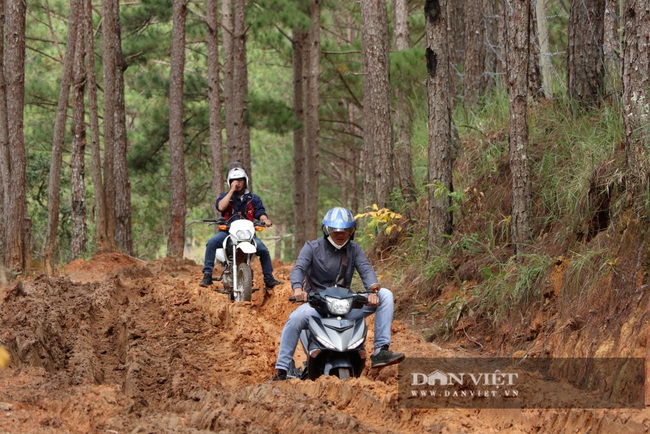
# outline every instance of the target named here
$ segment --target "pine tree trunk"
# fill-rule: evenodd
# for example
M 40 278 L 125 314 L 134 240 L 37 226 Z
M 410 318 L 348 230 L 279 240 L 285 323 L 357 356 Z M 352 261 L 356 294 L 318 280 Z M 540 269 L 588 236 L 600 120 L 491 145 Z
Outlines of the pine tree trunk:
M 77 18 L 78 22 L 74 64 L 73 100 L 72 137 L 71 178 L 72 225 L 71 246 L 72 259 L 77 259 L 84 253 L 86 244 L 86 209 L 85 186 L 85 157 L 86 137 L 85 114 L 85 103 L 84 99 L 86 79 L 86 72 L 84 67 L 85 49 L 85 1 L 81 0 L 78 5 Z
M 538 100 L 544 96 L 540 66 L 540 52 L 537 35 L 538 33 L 537 27 L 536 12 L 535 8 L 529 7 L 529 54 L 528 77 L 528 95 L 533 100 Z
M 116 247 L 116 228 L 117 224 L 115 212 L 116 206 L 116 186 L 114 166 L 115 158 L 115 126 L 117 71 L 117 61 L 116 57 L 117 47 L 116 24 L 119 20 L 117 16 L 118 6 L 118 0 L 102 0 L 103 23 L 102 28 L 103 53 L 102 58 L 103 66 L 104 112 L 103 120 L 104 124 L 104 157 L 103 164 L 106 212 L 107 251 L 114 251 Z
M 216 199 L 223 188 L 224 183 L 223 168 L 222 138 L 221 133 L 221 114 L 220 93 L 218 35 L 219 24 L 217 17 L 218 13 L 217 0 L 206 0 L 207 47 L 208 55 L 207 63 L 208 75 L 208 95 L 209 115 L 211 162 L 212 171 L 211 184 L 212 195 Z M 212 206 L 215 217 L 218 217 L 218 212 L 214 206 Z
M 306 193 L 306 236 L 310 239 L 317 237 L 319 223 L 318 208 L 320 165 L 320 128 L 318 112 L 319 102 L 318 90 L 320 69 L 320 0 L 311 0 L 310 7 L 311 28 L 308 35 L 308 48 L 305 52 L 306 79 L 305 88 L 305 151 Z
M 623 16 L 624 22 L 623 59 L 623 118 L 625 134 L 624 138 L 628 170 L 631 176 L 630 183 L 631 190 L 642 193 L 638 195 L 643 201 L 647 194 L 648 177 L 650 173 L 650 154 L 648 150 L 650 142 L 650 132 L 648 121 L 650 112 L 650 0 L 630 0 L 625 3 Z
M 307 40 L 307 32 L 297 28 L 293 30 L 292 48 L 293 62 L 293 105 L 294 115 L 299 126 L 293 131 L 294 183 L 294 251 L 296 255 L 308 239 L 306 234 L 307 220 L 306 185 L 305 136 L 304 126 L 305 122 L 304 99 L 304 65 Z
M 404 94 L 400 86 L 396 86 L 394 89 L 395 118 L 396 134 L 395 149 L 394 168 L 398 184 L 404 198 L 408 202 L 414 202 L 416 198 L 412 169 L 411 137 L 412 113 L 408 99 Z M 410 34 L 408 22 L 408 4 L 406 0 L 394 0 L 394 38 L 396 51 L 404 51 L 410 49 Z
M 183 99 L 185 56 L 185 44 L 186 0 L 178 0 L 173 2 L 173 23 L 171 52 L 169 114 L 170 136 L 170 157 L 171 207 L 170 230 L 167 257 L 182 258 L 184 253 L 186 201 L 186 181 L 184 163 L 183 134 Z
M 121 50 L 121 27 L 119 23 L 119 3 L 118 6 L 116 28 L 116 78 L 115 95 L 116 99 L 115 110 L 115 161 L 114 168 L 115 172 L 116 200 L 115 214 L 116 222 L 116 244 L 119 249 L 129 255 L 133 255 L 133 239 L 131 221 L 131 189 L 128 170 L 128 163 L 127 159 L 128 145 L 126 121 L 125 93 L 124 76 L 127 66 Z
M 605 63 L 605 86 L 607 86 L 607 93 L 614 92 L 618 92 L 621 88 L 621 19 L 619 18 L 620 6 L 623 0 L 605 0 L 605 14 L 603 26 L 603 56 Z
M 227 161 L 230 163 L 237 160 L 237 141 L 235 135 L 235 112 L 233 109 L 233 93 L 235 88 L 234 77 L 233 46 L 234 48 L 234 25 L 233 0 L 222 0 L 221 26 L 222 26 L 223 79 L 226 139 Z
M 97 80 L 95 71 L 94 50 L 94 39 L 92 15 L 92 0 L 85 0 L 85 45 L 87 64 L 86 72 L 88 95 L 88 113 L 90 129 L 92 173 L 95 208 L 95 234 L 97 249 L 98 252 L 103 252 L 109 250 L 109 246 L 107 234 L 106 211 L 105 191 L 104 184 L 102 177 L 102 166 L 100 144 L 99 114 L 97 96 Z
M 7 91 L 4 73 L 4 68 L 0 67 L 0 282 L 5 283 L 4 275 L 7 252 L 7 238 L 6 229 L 8 225 L 8 221 L 10 204 L 10 185 L 9 164 L 10 158 L 8 138 L 7 109 Z M 0 36 L 5 34 L 5 0 L 0 0 Z M 5 65 L 4 40 L 4 36 L 0 40 L 0 65 Z
M 506 53 L 507 83 L 510 106 L 510 124 L 509 128 L 510 140 L 509 155 L 512 184 L 512 196 L 511 225 L 512 241 L 515 248 L 515 254 L 519 255 L 526 252 L 530 241 L 530 221 L 532 217 L 531 206 L 530 170 L 528 166 L 528 154 L 527 97 L 530 38 L 529 29 L 530 3 L 525 0 L 506 0 L 504 10 L 504 21 L 506 25 Z
M 569 96 L 588 106 L 592 106 L 598 104 L 603 93 L 604 79 L 603 46 L 605 0 L 572 0 L 568 29 L 567 68 L 567 87 Z
M 368 0 L 361 2 L 363 60 L 364 78 L 363 82 L 364 102 L 364 174 L 365 178 L 364 199 L 366 204 L 376 203 L 380 208 L 385 207 L 393 187 L 393 149 L 392 126 L 390 108 L 390 77 L 388 23 L 386 2 L 382 0 Z
M 466 27 L 464 44 L 465 48 L 465 53 L 463 67 L 463 88 L 465 103 L 470 106 L 476 103 L 478 99 L 483 93 L 485 89 L 485 59 L 486 55 L 485 34 L 483 0 L 465 0 L 465 23 Z
M 539 57 L 539 63 L 542 87 L 542 90 L 546 98 L 553 98 L 552 79 L 552 66 L 550 58 L 549 41 L 548 23 L 546 15 L 546 4 L 548 0 L 537 0 L 535 4 L 536 6 L 536 12 L 537 32 L 538 36 L 537 40 L 540 48 Z
M 24 139 L 24 107 L 25 73 L 25 34 L 26 2 L 19 0 L 10 0 L 5 4 L 6 18 L 6 46 L 4 64 L 6 86 L 6 96 L 8 127 L 8 141 L 10 157 L 10 170 L 9 177 L 11 184 L 11 195 L 8 213 L 6 232 L 7 240 L 6 246 L 8 254 L 6 259 L 8 268 L 18 271 L 26 271 L 25 261 L 29 245 L 24 238 L 24 225 L 26 218 L 26 155 Z
M 621 20 L 619 16 L 622 0 L 606 0 L 604 18 L 603 52 L 605 67 L 607 93 L 620 91 L 622 83 L 621 74 L 621 40 L 620 36 L 621 28 Z
M 429 254 L 434 251 L 435 247 L 445 243 L 445 235 L 451 234 L 453 229 L 453 222 L 450 207 L 450 194 L 453 190 L 452 170 L 453 166 L 452 139 L 451 135 L 450 78 L 450 61 L 447 28 L 447 0 L 426 0 L 425 5 L 425 10 L 427 46 L 425 53 L 427 70 L 428 118 L 429 137 L 428 142 L 428 221 L 427 246 Z
M 10 1 L 5 4 L 5 11 L 7 15 L 6 44 L 5 55 L 3 64 L 5 71 L 5 78 L 7 85 L 7 103 L 8 137 L 10 160 L 9 164 L 10 168 L 9 178 L 11 182 L 11 195 L 7 227 L 7 266 L 11 269 L 22 272 L 26 267 L 25 260 L 26 252 L 29 248 L 29 240 L 23 239 L 23 228 L 27 206 L 26 201 L 26 160 L 23 111 L 25 104 L 25 25 L 26 3 L 20 0 Z
M 246 122 L 248 79 L 246 55 L 246 45 L 247 31 L 245 19 L 245 14 L 246 0 L 234 0 L 234 6 L 232 62 L 233 79 L 232 100 L 229 107 L 233 113 L 233 143 L 228 139 L 228 145 L 230 152 L 230 161 L 239 161 L 248 172 L 249 176 L 249 188 L 252 189 L 253 182 L 251 169 L 249 128 Z
M 80 21 L 78 12 L 80 8 L 80 0 L 70 0 L 70 11 L 66 49 L 64 57 L 57 109 L 53 133 L 48 193 L 48 221 L 43 254 L 44 267 L 48 275 L 53 273 L 53 256 L 57 238 L 59 217 L 61 169 L 65 136 L 70 89 L 73 77 L 74 56 L 77 36 L 77 28 Z

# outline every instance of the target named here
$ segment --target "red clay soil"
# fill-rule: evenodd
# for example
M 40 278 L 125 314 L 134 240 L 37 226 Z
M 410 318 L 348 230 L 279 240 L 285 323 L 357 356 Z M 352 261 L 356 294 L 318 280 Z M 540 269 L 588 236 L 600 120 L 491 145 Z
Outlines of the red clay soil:
M 190 433 L 209 432 L 242 433 L 318 432 L 435 433 L 482 432 L 534 433 L 541 432 L 649 432 L 650 412 L 646 409 L 601 410 L 591 409 L 406 409 L 398 401 L 397 366 L 374 371 L 369 365 L 360 378 L 343 381 L 333 378 L 305 381 L 271 382 L 282 328 L 294 305 L 288 302 L 290 264 L 275 263 L 276 277 L 286 282 L 269 293 L 256 291 L 251 303 L 232 303 L 212 288 L 198 287 L 201 267 L 190 261 L 160 260 L 149 264 L 118 253 L 70 263 L 57 278 L 42 276 L 0 287 L 0 344 L 7 348 L 13 358 L 8 368 L 0 370 L 0 433 Z M 426 342 L 406 324 L 394 321 L 392 350 L 405 352 L 408 357 L 459 357 L 469 355 Z M 368 349 L 372 348 L 373 320 L 370 316 Z M 256 261 L 255 278 L 262 276 Z

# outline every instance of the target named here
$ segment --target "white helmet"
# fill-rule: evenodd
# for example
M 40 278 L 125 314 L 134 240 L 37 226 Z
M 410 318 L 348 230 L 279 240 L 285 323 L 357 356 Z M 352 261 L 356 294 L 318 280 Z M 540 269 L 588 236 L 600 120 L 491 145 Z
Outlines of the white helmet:
M 244 188 L 248 190 L 248 176 L 246 172 L 243 168 L 239 167 L 236 167 L 229 170 L 227 178 L 227 185 L 229 189 L 232 182 L 233 181 L 237 179 L 243 179 L 245 180 L 245 184 Z

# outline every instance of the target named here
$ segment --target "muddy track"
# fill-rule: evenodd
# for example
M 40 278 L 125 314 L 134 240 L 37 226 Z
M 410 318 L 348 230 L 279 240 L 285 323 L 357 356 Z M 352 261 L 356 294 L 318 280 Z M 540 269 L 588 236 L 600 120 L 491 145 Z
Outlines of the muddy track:
M 148 264 L 122 255 L 102 255 L 90 261 L 77 261 L 67 266 L 58 277 L 39 277 L 1 288 L 2 317 L 0 321 L 0 343 L 9 349 L 13 360 L 8 369 L 0 371 L 0 433 L 47 432 L 162 432 L 173 433 L 220 432 L 457 432 L 645 432 L 650 424 L 648 410 L 545 410 L 465 409 L 432 410 L 400 408 L 397 397 L 397 366 L 378 370 L 366 369 L 362 377 L 343 382 L 329 377 L 310 381 L 271 382 L 281 329 L 294 306 L 286 301 L 291 292 L 287 282 L 269 293 L 255 291 L 252 303 L 230 304 L 224 295 L 197 285 L 201 267 L 192 262 L 163 260 Z M 453 357 L 459 353 L 424 341 L 404 323 L 394 322 L 392 349 L 406 352 L 409 357 Z M 275 276 L 286 282 L 291 265 L 277 263 Z M 369 348 L 372 344 L 373 319 L 369 319 Z

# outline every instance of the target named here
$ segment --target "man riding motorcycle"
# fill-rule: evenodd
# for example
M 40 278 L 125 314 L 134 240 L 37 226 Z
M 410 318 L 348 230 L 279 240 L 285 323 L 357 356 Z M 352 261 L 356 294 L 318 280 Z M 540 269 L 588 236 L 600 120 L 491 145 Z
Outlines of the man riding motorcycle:
M 261 198 L 248 190 L 248 175 L 242 167 L 234 167 L 228 171 L 227 181 L 229 190 L 220 194 L 216 201 L 216 208 L 227 220 L 235 214 L 239 214 L 252 221 L 257 218 L 268 227 L 273 224 L 268 217 Z M 212 285 L 212 274 L 215 262 L 216 249 L 222 245 L 228 234 L 226 231 L 220 231 L 209 239 L 207 243 L 204 261 L 203 278 L 198 285 L 205 287 Z M 269 250 L 260 239 L 256 237 L 257 252 L 262 268 L 266 290 L 270 289 L 282 283 L 274 278 L 272 262 Z

